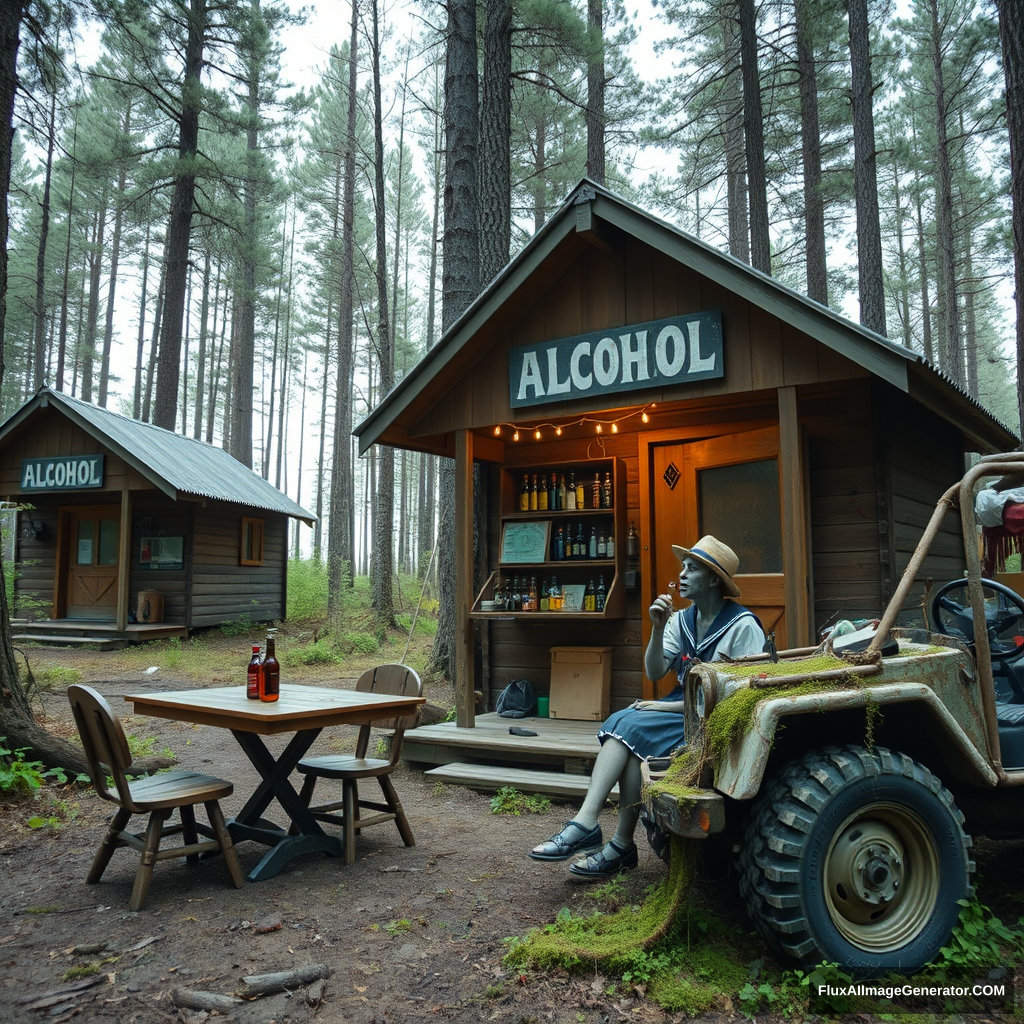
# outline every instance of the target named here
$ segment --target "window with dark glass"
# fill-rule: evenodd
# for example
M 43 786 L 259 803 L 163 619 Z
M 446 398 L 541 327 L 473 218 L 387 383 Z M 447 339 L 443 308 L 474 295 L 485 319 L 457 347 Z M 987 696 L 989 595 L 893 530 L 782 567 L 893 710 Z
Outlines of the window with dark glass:
M 242 518 L 240 564 L 245 565 L 254 565 L 258 566 L 263 564 L 264 531 L 264 519 Z

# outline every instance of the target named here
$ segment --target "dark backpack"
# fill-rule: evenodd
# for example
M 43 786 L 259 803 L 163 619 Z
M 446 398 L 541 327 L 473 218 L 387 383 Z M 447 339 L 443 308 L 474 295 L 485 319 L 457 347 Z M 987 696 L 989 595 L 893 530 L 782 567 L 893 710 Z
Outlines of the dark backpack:
M 523 679 L 518 679 L 511 682 L 498 696 L 496 706 L 497 713 L 502 717 L 517 719 L 533 715 L 536 709 L 536 704 L 530 681 Z

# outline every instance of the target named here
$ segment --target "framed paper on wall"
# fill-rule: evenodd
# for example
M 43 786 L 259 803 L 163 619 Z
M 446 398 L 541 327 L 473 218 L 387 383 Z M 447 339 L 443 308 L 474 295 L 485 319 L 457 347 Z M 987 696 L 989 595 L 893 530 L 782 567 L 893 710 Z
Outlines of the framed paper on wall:
M 145 536 L 140 539 L 140 568 L 178 570 L 183 569 L 183 554 L 184 538 L 180 536 Z
M 541 563 L 547 561 L 548 548 L 551 525 L 550 521 L 530 521 L 526 522 L 506 522 L 503 527 L 500 559 L 501 563 Z

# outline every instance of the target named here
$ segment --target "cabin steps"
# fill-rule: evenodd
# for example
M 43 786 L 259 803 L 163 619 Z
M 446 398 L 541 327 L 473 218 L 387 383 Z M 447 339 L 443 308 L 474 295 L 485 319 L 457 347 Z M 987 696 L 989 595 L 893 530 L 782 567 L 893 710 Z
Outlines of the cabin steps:
M 51 646 L 72 647 L 86 647 L 90 649 L 102 651 L 123 649 L 130 641 L 124 637 L 80 636 L 64 635 L 46 632 L 12 634 L 12 643 L 32 643 Z
M 460 785 L 485 792 L 494 792 L 507 786 L 524 793 L 535 794 L 579 800 L 585 796 L 589 783 L 589 776 L 502 766 L 474 764 L 456 762 L 428 770 L 424 774 L 434 780 L 453 785 Z M 611 799 L 618 800 L 618 786 L 612 790 Z

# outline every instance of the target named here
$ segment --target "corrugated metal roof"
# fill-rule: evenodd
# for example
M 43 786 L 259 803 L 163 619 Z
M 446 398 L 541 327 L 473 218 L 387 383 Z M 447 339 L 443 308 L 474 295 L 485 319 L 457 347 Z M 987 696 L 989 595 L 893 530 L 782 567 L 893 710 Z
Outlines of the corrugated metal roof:
M 0 428 L 0 437 L 36 407 L 57 406 L 89 433 L 108 446 L 162 490 L 175 498 L 182 494 L 218 499 L 279 513 L 311 523 L 317 518 L 253 471 L 237 461 L 222 449 L 147 423 L 129 418 L 49 389 L 43 389 Z

